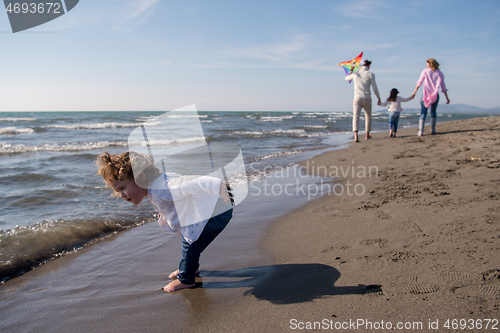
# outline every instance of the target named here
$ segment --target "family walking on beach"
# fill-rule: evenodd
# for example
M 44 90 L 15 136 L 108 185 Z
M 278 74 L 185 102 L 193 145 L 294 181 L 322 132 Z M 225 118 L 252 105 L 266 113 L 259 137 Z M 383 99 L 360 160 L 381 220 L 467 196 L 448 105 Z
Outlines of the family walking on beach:
M 418 80 L 414 91 L 410 97 L 405 98 L 398 96 L 399 91 L 395 88 L 390 91 L 390 95 L 384 103 L 382 103 L 375 79 L 375 75 L 370 71 L 371 61 L 366 60 L 356 73 L 352 68 L 350 72 L 345 78 L 346 81 L 354 81 L 353 120 L 352 124 L 354 135 L 354 142 L 359 142 L 358 132 L 359 130 L 359 119 L 362 108 L 365 114 L 365 122 L 366 140 L 370 139 L 372 104 L 370 87 L 372 87 L 374 93 L 378 99 L 377 105 L 382 106 L 390 105 L 388 109 L 389 113 L 390 137 L 396 137 L 397 130 L 400 114 L 402 110 L 401 103 L 409 101 L 413 99 L 420 86 L 424 83 L 421 105 L 421 112 L 419 120 L 419 127 L 417 135 L 422 136 L 424 132 L 425 119 L 429 108 L 431 113 L 431 134 L 436 134 L 436 111 L 439 100 L 439 87 L 445 95 L 449 105 L 450 101 L 448 97 L 443 73 L 439 69 L 439 63 L 433 58 L 427 60 L 427 68 L 423 70 Z

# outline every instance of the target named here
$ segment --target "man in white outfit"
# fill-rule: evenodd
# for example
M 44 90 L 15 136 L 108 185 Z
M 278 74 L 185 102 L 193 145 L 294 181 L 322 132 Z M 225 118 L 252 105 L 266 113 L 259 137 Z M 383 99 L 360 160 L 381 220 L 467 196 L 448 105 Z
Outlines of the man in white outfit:
M 353 123 L 354 141 L 359 143 L 358 134 L 358 126 L 361 109 L 363 108 L 365 112 L 365 122 L 366 138 L 367 140 L 371 138 L 370 132 L 371 130 L 371 120 L 372 104 L 370 86 L 371 86 L 380 103 L 380 95 L 376 83 L 374 74 L 369 71 L 371 63 L 369 60 L 365 60 L 363 65 L 358 71 L 353 73 L 352 70 L 345 78 L 346 81 L 354 80 L 354 89 L 353 112 Z

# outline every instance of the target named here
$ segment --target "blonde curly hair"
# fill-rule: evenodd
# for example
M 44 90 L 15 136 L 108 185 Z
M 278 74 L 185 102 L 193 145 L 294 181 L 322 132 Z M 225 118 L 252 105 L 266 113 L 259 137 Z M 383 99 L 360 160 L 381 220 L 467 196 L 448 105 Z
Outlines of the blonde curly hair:
M 129 179 L 134 180 L 139 187 L 147 188 L 149 183 L 157 178 L 160 174 L 159 170 L 154 165 L 154 159 L 150 156 L 131 151 L 127 151 L 120 154 L 110 154 L 106 152 L 103 153 L 98 157 L 96 162 L 98 171 L 97 174 L 101 176 L 106 184 L 108 185 L 115 180 L 119 181 Z

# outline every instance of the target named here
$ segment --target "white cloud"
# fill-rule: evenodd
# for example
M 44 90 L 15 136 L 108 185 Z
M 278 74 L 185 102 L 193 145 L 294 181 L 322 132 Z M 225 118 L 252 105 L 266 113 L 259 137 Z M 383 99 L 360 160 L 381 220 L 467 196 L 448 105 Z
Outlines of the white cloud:
M 102 5 L 98 10 L 95 8 L 96 4 L 92 3 L 86 6 L 80 5 L 74 10 L 58 19 L 53 29 L 58 30 L 63 30 L 76 27 L 82 27 L 107 25 L 111 24 L 116 29 L 126 27 L 133 25 L 137 26 L 143 23 L 153 15 L 160 0 L 113 0 Z
M 377 13 L 382 8 L 390 8 L 384 1 L 374 0 L 363 0 L 365 1 L 352 2 L 345 5 L 340 5 L 333 8 L 333 10 L 339 13 L 343 16 L 353 18 L 380 18 L 381 15 Z
M 337 70 L 336 66 L 327 55 L 321 52 L 322 48 L 318 48 L 318 42 L 312 35 L 303 33 L 301 34 L 295 33 L 286 41 L 242 48 L 236 48 L 232 47 L 221 51 L 220 56 L 226 59 L 224 62 L 217 62 L 215 66 L 228 67 L 251 68 L 288 68 L 318 70 Z
M 116 24 L 116 28 L 118 28 L 124 24 L 133 21 L 135 25 L 139 25 L 145 22 L 149 17 L 153 15 L 159 0 L 139 0 L 141 1 L 134 0 L 131 1 L 126 1 L 126 3 L 123 7 L 121 16 L 117 25 Z
M 275 61 L 281 61 L 289 59 L 305 48 L 308 41 L 308 36 L 304 34 L 299 35 L 294 35 L 290 41 L 286 42 L 242 48 L 230 48 L 223 52 L 229 56 L 235 58 L 251 58 Z
M 218 50 L 199 52 L 189 52 L 184 50 L 182 57 L 176 60 L 175 64 L 183 67 L 192 68 L 289 68 L 319 70 L 337 70 L 336 65 L 332 61 L 330 56 L 324 54 L 318 46 L 312 35 L 308 34 L 293 33 L 289 38 L 283 38 L 283 41 L 245 47 L 225 47 Z M 167 65 L 174 63 L 173 61 L 163 61 L 162 64 Z
M 174 60 L 162 61 L 162 65 L 174 65 L 189 68 L 286 68 L 342 72 L 343 70 L 336 64 L 351 57 L 355 57 L 362 51 L 370 50 L 371 54 L 378 50 L 388 50 L 396 48 L 396 44 L 392 43 L 372 41 L 363 43 L 363 48 L 361 49 L 359 40 L 345 41 L 341 35 L 326 36 L 303 33 L 294 33 L 278 42 L 239 47 L 232 46 L 214 50 L 205 50 L 205 52 L 199 52 L 183 50 L 182 54 Z

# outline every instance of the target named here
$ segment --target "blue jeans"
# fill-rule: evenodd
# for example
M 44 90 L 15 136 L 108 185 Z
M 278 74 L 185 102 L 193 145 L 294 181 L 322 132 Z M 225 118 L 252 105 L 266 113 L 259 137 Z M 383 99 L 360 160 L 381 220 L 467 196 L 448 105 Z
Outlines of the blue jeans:
M 199 267 L 199 259 L 201 254 L 206 248 L 224 229 L 232 218 L 233 209 L 229 209 L 221 214 L 210 218 L 198 239 L 190 245 L 183 237 L 182 242 L 182 249 L 181 260 L 179 266 L 179 273 L 177 277 L 180 282 L 184 284 L 194 284 L 196 272 Z
M 439 100 L 439 95 L 438 93 L 437 99 L 430 107 L 431 114 L 431 118 L 436 118 L 436 111 Z M 428 109 L 425 105 L 422 99 L 421 102 L 421 111 L 420 120 L 426 121 L 425 120 L 426 116 L 428 111 Z
M 398 124 L 400 116 L 400 112 L 389 112 L 389 126 L 391 130 L 395 133 L 397 132 Z

